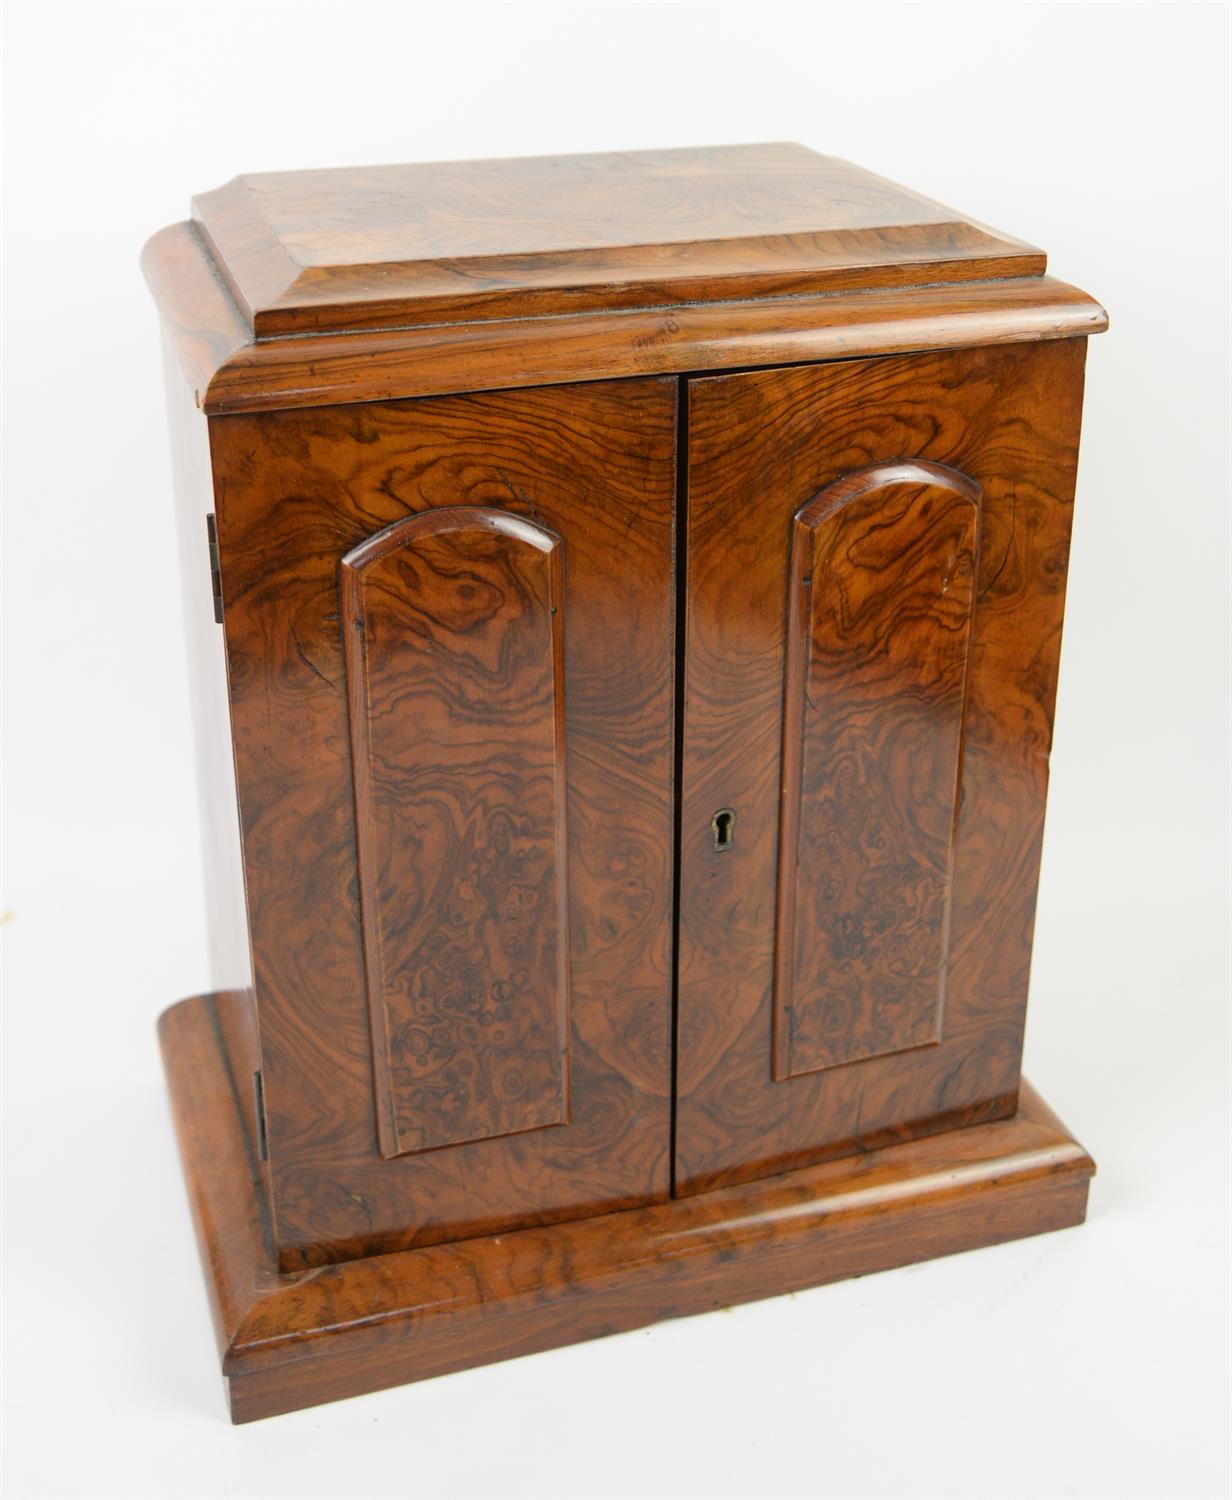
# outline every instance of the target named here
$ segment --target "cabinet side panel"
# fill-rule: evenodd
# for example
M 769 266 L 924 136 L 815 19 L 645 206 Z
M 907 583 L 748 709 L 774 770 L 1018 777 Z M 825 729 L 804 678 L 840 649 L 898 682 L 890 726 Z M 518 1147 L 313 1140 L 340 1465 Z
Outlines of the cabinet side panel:
M 565 1060 L 568 1034 L 566 924 L 561 910 L 565 859 L 562 542 L 542 527 L 489 508 L 459 506 L 393 523 L 342 560 L 342 589 L 361 895 L 382 1150 L 389 1156 L 560 1124 L 567 1116 Z
M 211 988 L 219 992 L 250 989 L 252 981 L 223 634 L 214 615 L 206 518 L 215 508 L 206 418 L 197 408 L 168 337 L 164 334 L 164 365 L 180 559 L 180 577 L 184 614 L 202 840 Z
M 940 1036 L 949 887 L 979 515 L 979 487 L 934 465 L 900 464 L 862 470 L 829 486 L 797 513 L 793 526 L 788 604 L 775 999 L 776 1077 L 787 1077 L 932 1043 Z

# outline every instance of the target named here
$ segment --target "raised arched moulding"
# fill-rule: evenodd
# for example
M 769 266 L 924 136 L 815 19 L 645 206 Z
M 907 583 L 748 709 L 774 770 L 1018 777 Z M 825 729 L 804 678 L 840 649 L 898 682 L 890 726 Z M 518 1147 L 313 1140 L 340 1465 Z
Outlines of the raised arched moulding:
M 341 572 L 360 890 L 381 1152 L 388 1157 L 566 1123 L 568 1116 L 568 992 L 563 665 L 563 543 L 556 534 L 519 517 L 482 507 L 458 506 L 420 512 L 387 527 L 343 557 Z
M 898 462 L 861 469 L 836 480 L 803 506 L 794 517 L 789 580 L 774 999 L 774 1077 L 784 1079 L 934 1043 L 941 1037 L 950 886 L 979 540 L 981 490 L 972 479 L 934 463 Z

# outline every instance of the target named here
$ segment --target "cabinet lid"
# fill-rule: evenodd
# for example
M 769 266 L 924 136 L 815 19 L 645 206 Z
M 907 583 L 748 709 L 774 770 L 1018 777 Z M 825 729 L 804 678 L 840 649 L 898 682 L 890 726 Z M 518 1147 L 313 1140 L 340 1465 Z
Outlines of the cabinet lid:
M 562 314 L 1042 275 L 1043 253 L 845 162 L 790 143 L 247 175 L 193 201 L 194 220 L 254 337 L 369 330 Z

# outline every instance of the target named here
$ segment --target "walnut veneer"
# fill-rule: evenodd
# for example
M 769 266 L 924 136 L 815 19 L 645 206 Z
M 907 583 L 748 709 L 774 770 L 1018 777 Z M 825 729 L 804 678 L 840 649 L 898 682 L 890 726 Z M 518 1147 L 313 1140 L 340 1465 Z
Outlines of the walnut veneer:
M 1088 333 L 1107 325 L 1099 304 L 1046 276 L 1043 254 L 868 173 L 791 145 L 256 175 L 194 200 L 194 219 L 155 235 L 143 261 L 163 317 L 204 814 L 214 993 L 173 1006 L 160 1026 L 180 1141 L 237 1421 L 693 1311 L 1080 1222 L 1093 1163 L 1019 1078 Z

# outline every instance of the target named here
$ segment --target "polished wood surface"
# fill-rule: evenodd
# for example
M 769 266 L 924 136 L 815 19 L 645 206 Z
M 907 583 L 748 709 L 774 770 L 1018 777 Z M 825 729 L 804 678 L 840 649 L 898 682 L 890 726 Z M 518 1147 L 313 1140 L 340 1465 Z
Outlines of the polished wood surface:
M 1087 295 L 1045 276 L 1043 254 L 849 165 L 795 147 L 761 146 L 252 176 L 196 200 L 195 219 L 155 235 L 142 257 L 165 327 L 206 833 L 215 990 L 166 1014 L 161 1039 L 235 1417 L 243 1420 L 669 1317 L 1079 1222 L 1092 1162 L 1019 1079 L 1087 339 L 1108 321 Z
M 254 1141 L 234 1102 L 240 1070 L 231 1041 L 251 997 L 230 993 L 184 1001 L 163 1015 L 160 1034 L 176 1125 L 234 1420 L 241 1422 L 681 1316 L 1081 1223 L 1094 1163 L 1028 1085 L 1012 1118 L 697 1196 L 546 1227 L 479 1237 L 286 1275 L 279 1272 L 254 1159 Z
M 563 544 L 559 535 L 490 507 L 445 506 L 392 523 L 346 555 L 340 564 L 361 902 L 377 1088 L 377 1131 L 386 1156 L 561 1124 L 567 1120 L 568 986 L 564 694 Z
M 902 463 L 862 469 L 833 483 L 801 508 L 794 517 L 789 564 L 775 953 L 774 1072 L 780 1079 L 936 1042 L 940 1034 L 948 901 L 981 500 L 978 485 L 936 464 Z
M 895 1139 L 1012 1114 L 1018 1085 L 1073 497 L 1085 346 L 1079 341 L 803 367 L 698 380 L 689 384 L 688 555 L 679 937 L 677 1186 L 691 1193 Z M 825 487 L 867 466 L 905 461 L 943 465 L 982 490 L 982 535 L 973 615 L 960 810 L 955 831 L 942 1037 L 938 1044 L 776 1080 L 773 1075 L 773 999 L 789 559 L 793 516 Z M 892 760 L 886 814 L 923 793 L 924 810 L 945 819 L 932 783 L 915 788 L 911 763 Z M 715 852 L 710 823 L 718 807 L 736 811 L 738 835 L 731 850 Z M 956 672 L 951 664 L 947 717 L 951 734 Z
M 673 589 L 676 381 L 654 380 L 230 417 L 211 426 L 232 719 L 263 1060 L 274 1223 L 287 1269 L 655 1200 L 669 1192 L 671 1084 Z M 356 862 L 356 821 L 339 562 L 390 526 L 457 506 L 501 512 L 505 529 L 561 538 L 567 820 L 569 1123 L 384 1159 L 377 1132 L 386 1107 L 374 1062 Z M 471 625 L 434 650 L 456 730 L 500 637 L 528 655 L 525 680 L 543 703 L 526 789 L 543 768 L 547 657 L 532 620 L 520 625 L 514 600 L 485 625 L 483 589 L 468 600 L 429 581 L 418 622 L 425 630 L 433 607 Z M 517 892 L 506 871 L 465 870 L 467 839 L 478 853 L 479 825 L 461 802 L 434 810 L 436 837 L 456 840 L 450 871 L 421 869 L 425 881 L 456 873 L 463 884 L 430 897 L 424 917 L 454 920 Z M 548 955 L 553 924 L 546 916 L 536 929 L 536 976 L 551 988 L 519 999 L 518 1020 L 541 1045 L 560 1014 L 561 982 Z M 514 769 L 527 744 L 527 723 L 493 709 L 485 749 L 477 729 L 467 742 L 495 770 Z M 378 754 L 410 757 L 397 735 L 430 733 L 416 642 L 399 644 L 421 701 L 403 714 Z M 428 816 L 425 784 L 402 781 L 384 791 L 385 817 Z M 517 1108 L 486 1099 L 459 1133 L 513 1122 Z M 529 857 L 540 862 L 552 830 L 538 780 Z M 485 543 L 443 530 L 419 564 L 447 572 L 450 536 L 482 552 Z M 416 627 L 410 590 L 381 604 L 392 613 L 381 634 Z M 526 1081 L 541 1111 L 553 1087 L 540 1049 L 537 1076 Z M 431 750 L 434 767 L 467 753 L 461 740 Z M 395 968 L 404 986 L 416 933 L 408 931 Z M 395 1002 L 400 1026 L 421 998 L 412 990 Z M 483 968 L 484 955 L 465 948 L 446 962 Z M 408 921 L 417 886 L 405 891 L 394 921 Z M 441 1102 L 430 1130 L 443 1133 L 453 1100 Z M 489 584 L 503 566 L 495 554 L 480 560 Z M 506 559 L 506 580 L 523 585 L 528 571 Z M 413 1138 L 400 1101 L 399 1149 Z M 482 1086 L 512 1087 L 507 1071 Z M 485 681 L 502 691 L 498 664 Z
M 159 232 L 147 245 L 142 263 L 182 366 L 200 407 L 211 415 L 605 379 L 854 357 L 927 349 L 1042 341 L 1099 333 L 1108 326 L 1105 310 L 1086 294 L 1047 276 L 804 297 L 729 302 L 392 330 L 254 340 L 196 229 L 184 223 Z
M 192 214 L 246 320 L 258 337 L 683 303 L 761 296 L 1041 274 L 1044 254 L 847 162 L 788 143 L 254 174 L 194 199 Z

